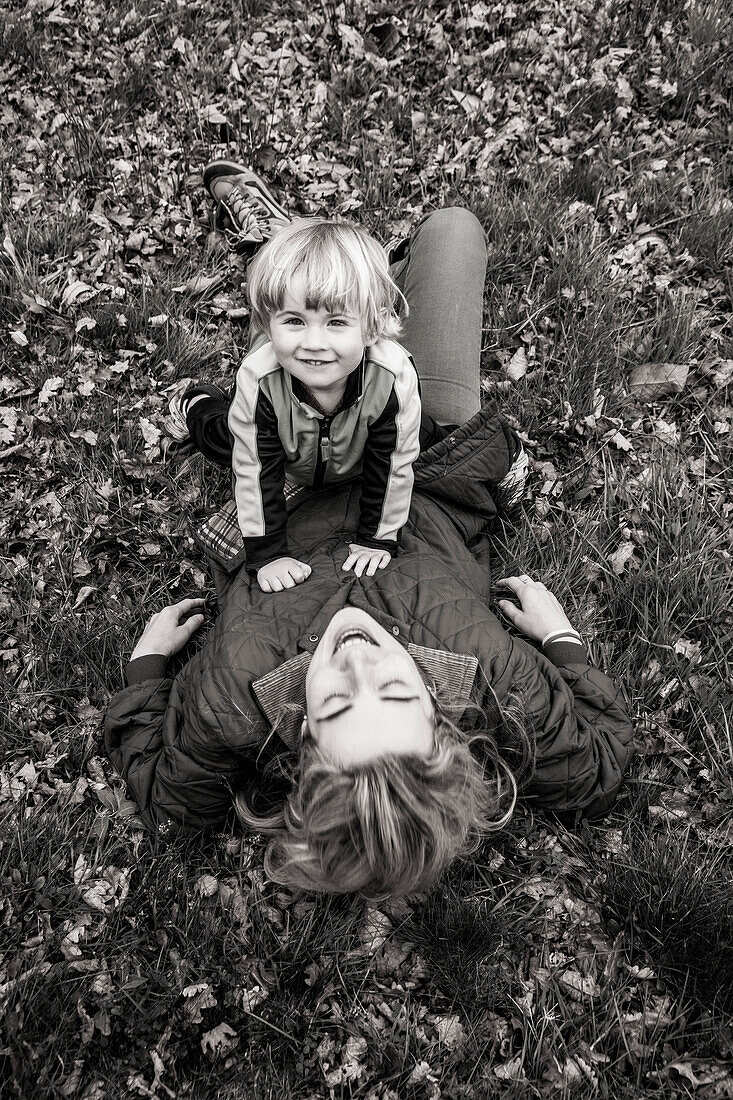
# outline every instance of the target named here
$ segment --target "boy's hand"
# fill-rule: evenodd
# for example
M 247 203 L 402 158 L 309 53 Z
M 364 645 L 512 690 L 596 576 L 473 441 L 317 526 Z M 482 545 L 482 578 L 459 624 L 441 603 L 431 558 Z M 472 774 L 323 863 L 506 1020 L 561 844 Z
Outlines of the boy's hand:
M 310 575 L 312 570 L 309 565 L 291 557 L 282 557 L 271 562 L 260 568 L 257 572 L 257 579 L 259 586 L 263 592 L 277 592 L 287 588 L 291 588 L 305 581 Z
M 342 567 L 343 571 L 353 570 L 357 576 L 361 576 L 365 571 L 367 576 L 373 576 L 376 572 L 377 568 L 382 569 L 388 565 L 391 559 L 389 551 L 365 547 L 358 544 L 349 544 L 350 553 Z

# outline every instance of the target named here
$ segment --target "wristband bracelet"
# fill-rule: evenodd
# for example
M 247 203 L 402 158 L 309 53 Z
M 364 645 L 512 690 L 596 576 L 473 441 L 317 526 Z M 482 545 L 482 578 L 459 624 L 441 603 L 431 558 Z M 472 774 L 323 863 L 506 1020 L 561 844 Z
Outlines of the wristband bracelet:
M 572 628 L 564 629 L 551 632 L 543 638 L 541 644 L 543 648 L 550 642 L 568 642 L 582 645 L 582 639 L 580 634 Z

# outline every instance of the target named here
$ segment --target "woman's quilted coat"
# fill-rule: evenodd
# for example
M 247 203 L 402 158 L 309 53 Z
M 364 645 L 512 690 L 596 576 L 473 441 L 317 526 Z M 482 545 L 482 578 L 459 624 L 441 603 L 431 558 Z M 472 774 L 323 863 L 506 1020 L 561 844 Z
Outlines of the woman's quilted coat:
M 229 576 L 216 569 L 220 613 L 203 646 L 174 678 L 150 679 L 124 688 L 111 701 L 105 720 L 108 751 L 147 823 L 155 827 L 173 822 L 192 827 L 222 825 L 232 806 L 232 793 L 248 774 L 271 729 L 251 685 L 284 663 L 314 650 L 332 614 L 344 606 L 357 606 L 372 613 L 405 643 L 477 657 L 482 673 L 500 704 L 514 688 L 522 692 L 536 739 L 537 768 L 525 793 L 537 805 L 558 812 L 597 816 L 611 808 L 631 754 L 632 729 L 616 687 L 605 674 L 589 665 L 582 646 L 562 646 L 551 652 L 554 662 L 523 640 L 509 635 L 490 608 L 488 528 L 496 512 L 490 490 L 508 471 L 514 450 L 513 433 L 491 405 L 422 455 L 415 467 L 415 493 L 399 556 L 372 578 L 341 571 L 358 515 L 359 485 L 306 494 L 288 520 L 291 553 L 312 566 L 308 582 L 280 593 L 263 593 L 244 568 Z

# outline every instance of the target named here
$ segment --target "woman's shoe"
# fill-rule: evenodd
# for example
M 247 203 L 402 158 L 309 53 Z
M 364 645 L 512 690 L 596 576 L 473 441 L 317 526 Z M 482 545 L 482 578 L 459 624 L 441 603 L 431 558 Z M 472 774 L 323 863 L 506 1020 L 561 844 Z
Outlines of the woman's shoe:
M 215 202 L 217 222 L 224 231 L 231 247 L 235 250 L 250 254 L 256 251 L 262 243 L 290 221 L 287 210 L 279 203 L 264 182 L 255 172 L 236 162 L 220 158 L 205 165 L 203 173 L 204 186 Z

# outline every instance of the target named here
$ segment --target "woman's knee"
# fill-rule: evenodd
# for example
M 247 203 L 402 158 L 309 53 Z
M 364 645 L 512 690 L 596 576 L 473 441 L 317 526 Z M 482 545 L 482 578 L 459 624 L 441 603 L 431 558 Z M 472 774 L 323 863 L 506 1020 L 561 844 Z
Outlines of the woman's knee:
M 485 259 L 486 253 L 486 235 L 482 224 L 473 212 L 464 207 L 453 206 L 443 208 L 430 213 L 419 228 L 419 232 L 427 237 L 435 236 L 458 254 L 468 255 L 477 254 Z

